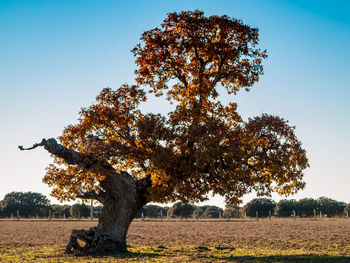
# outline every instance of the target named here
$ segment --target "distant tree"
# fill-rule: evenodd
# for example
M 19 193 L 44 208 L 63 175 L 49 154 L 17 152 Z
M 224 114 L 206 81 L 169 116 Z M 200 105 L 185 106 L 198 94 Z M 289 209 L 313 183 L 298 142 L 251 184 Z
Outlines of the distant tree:
M 169 215 L 172 217 L 177 217 L 188 218 L 192 216 L 195 209 L 196 208 L 192 205 L 188 203 L 176 202 L 169 210 Z
M 164 208 L 160 206 L 156 205 L 147 205 L 143 207 L 142 211 L 145 217 L 152 218 L 156 218 L 160 217 L 161 213 L 162 213 L 163 216 L 166 216 L 167 214 L 167 210 L 170 208 Z
M 51 205 L 50 208 L 52 212 L 52 217 L 57 218 L 63 217 L 63 215 L 67 218 L 71 216 L 70 211 L 71 206 L 69 205 L 59 205 L 55 204 L 57 205 Z
M 145 218 L 146 212 L 146 208 L 145 207 L 147 206 L 143 206 L 138 212 L 135 216 L 135 218 L 141 218 L 143 215 Z
M 340 201 L 339 203 L 338 201 L 338 207 L 337 212 L 338 210 L 337 215 L 340 216 L 344 215 L 345 211 L 345 209 L 347 205 L 345 202 Z M 343 209 L 341 212 L 340 209 L 343 208 Z
M 4 212 L 4 208 L 5 206 L 3 200 L 0 200 L 0 217 L 3 218 L 1 217 L 6 217 Z
M 210 206 L 206 208 L 203 214 L 203 217 L 208 218 L 219 218 L 221 214 L 222 217 L 223 211 L 224 210 L 216 206 Z
M 209 207 L 208 205 L 202 206 L 195 206 L 194 204 L 194 207 L 193 216 L 197 218 L 202 217 L 205 210 Z
M 329 217 L 333 217 L 338 215 L 342 215 L 346 206 L 346 203 L 337 201 L 330 198 L 325 197 L 321 197 L 317 199 L 317 205 L 318 211 L 319 211 L 323 212 L 321 213 L 328 216 Z
M 194 210 L 192 216 L 196 218 L 197 218 L 201 217 L 205 210 L 202 206 L 198 206 L 194 205 Z
M 94 217 L 97 217 L 98 218 L 101 214 L 103 206 L 99 205 L 95 206 L 93 208 L 93 213 Z
M 297 201 L 294 199 L 289 200 L 285 199 L 281 199 L 277 204 L 275 208 L 274 214 L 279 217 L 290 217 L 293 213 L 293 209 L 296 213 L 297 209 Z
M 239 218 L 241 215 L 241 207 L 236 205 L 226 205 L 224 210 L 223 213 L 223 217 L 226 218 Z
M 78 218 L 79 216 L 82 217 L 89 217 L 90 215 L 90 207 L 84 204 L 75 204 L 71 206 L 69 211 L 72 217 Z
M 170 208 L 168 207 L 163 207 L 156 205 L 147 205 L 142 208 L 141 208 L 135 217 L 136 218 L 141 218 L 142 216 L 150 218 L 158 218 L 162 215 L 164 217 L 168 216 L 167 215 L 167 213 Z
M 297 201 L 297 212 L 300 217 L 312 217 L 314 214 L 314 209 L 316 209 L 317 211 L 318 205 L 317 200 L 316 200 L 312 198 L 304 198 Z
M 8 217 L 12 214 L 17 216 L 17 209 L 19 212 L 21 217 L 34 217 L 37 213 L 40 217 L 45 215 L 45 209 L 49 208 L 50 202 L 47 197 L 40 193 L 30 192 L 12 192 L 5 195 L 3 200 L 1 201 L 2 211 L 3 216 L 7 216 Z
M 148 205 L 144 207 L 145 211 L 144 209 L 145 213 L 144 216 L 151 218 L 157 218 L 159 215 L 159 213 L 161 209 L 161 207 L 156 205 Z
M 275 208 L 276 204 L 274 201 L 268 198 L 255 198 L 246 204 L 243 209 L 244 209 L 244 212 L 246 212 L 247 216 L 251 217 L 255 217 L 256 216 L 256 212 L 258 212 L 259 217 L 266 217 L 269 215 L 269 211 L 273 212 Z
M 170 207 L 166 206 L 164 207 L 162 207 L 162 213 L 163 217 L 167 216 L 169 212 L 168 212 L 170 209 Z
M 350 203 L 348 204 L 347 205 L 344 209 L 344 212 L 345 214 L 350 216 Z

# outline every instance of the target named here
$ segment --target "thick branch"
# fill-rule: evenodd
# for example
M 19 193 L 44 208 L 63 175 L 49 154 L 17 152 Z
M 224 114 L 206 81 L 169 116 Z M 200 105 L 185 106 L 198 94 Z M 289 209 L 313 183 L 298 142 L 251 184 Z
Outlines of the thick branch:
M 113 167 L 113 166 L 109 164 L 107 160 L 103 159 L 98 159 L 93 156 L 84 154 L 71 149 L 69 149 L 58 143 L 53 137 L 49 139 L 43 139 L 41 143 L 35 144 L 29 148 L 24 148 L 21 146 L 18 147 L 22 150 L 29 150 L 42 146 L 49 152 L 54 155 L 63 159 L 68 164 L 72 165 L 76 165 L 83 169 L 88 170 L 96 174 L 105 176 L 104 180 L 100 181 L 100 184 L 103 189 L 122 194 L 126 191 L 135 191 L 135 182 L 133 178 L 129 173 L 125 172 L 117 173 Z
M 28 148 L 23 148 L 23 146 L 19 146 L 17 147 L 21 150 L 29 150 L 34 149 L 40 146 L 43 146 L 47 151 L 56 156 L 59 157 L 63 158 L 68 164 L 75 165 L 83 166 L 83 159 L 85 159 L 83 155 L 73 150 L 66 148 L 60 144 L 58 144 L 56 140 L 53 138 L 49 138 L 51 139 L 44 139 L 39 143 L 33 145 L 32 147 Z M 81 167 L 85 169 L 87 168 L 85 167 Z
M 75 196 L 78 198 L 85 199 L 93 199 L 98 201 L 102 203 L 103 203 L 104 199 L 104 197 L 100 194 L 98 194 L 94 191 L 88 191 L 90 192 L 86 192 L 80 195 Z
M 194 47 L 195 52 L 195 56 L 198 61 L 199 61 L 200 65 L 199 71 L 198 74 L 198 80 L 200 84 L 201 85 L 203 81 L 203 72 L 205 67 L 207 63 L 207 61 L 204 61 L 203 58 L 200 57 L 198 51 L 196 44 Z
M 149 174 L 144 177 L 145 178 L 140 179 L 135 182 L 139 200 L 137 201 L 140 203 L 147 203 L 147 193 L 148 189 L 152 186 L 151 175 Z

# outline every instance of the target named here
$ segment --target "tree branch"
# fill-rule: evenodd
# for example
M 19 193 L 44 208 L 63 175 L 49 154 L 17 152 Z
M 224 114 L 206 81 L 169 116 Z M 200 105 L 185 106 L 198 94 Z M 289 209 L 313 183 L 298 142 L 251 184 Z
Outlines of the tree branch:
M 223 78 L 224 78 L 224 75 L 222 73 L 222 69 L 224 65 L 225 61 L 226 62 L 225 58 L 223 58 L 221 57 L 218 67 L 218 69 L 216 73 L 215 79 L 213 80 L 211 84 L 211 88 L 214 88 L 219 81 Z
M 42 141 L 41 143 L 37 143 L 33 145 L 34 146 L 27 148 L 22 147 L 24 146 L 18 146 L 18 147 L 21 151 L 26 150 L 31 150 L 36 148 L 40 146 L 43 146 Z
M 21 150 L 29 150 L 34 149 L 40 146 L 43 146 L 47 151 L 56 156 L 59 157 L 63 158 L 68 164 L 74 165 L 78 164 L 81 168 L 88 169 L 88 164 L 82 160 L 86 159 L 86 156 L 73 150 L 66 148 L 60 144 L 58 144 L 56 140 L 53 138 L 49 138 L 51 139 L 44 139 L 39 143 L 34 144 L 33 146 L 29 148 L 24 148 L 23 146 L 19 146 L 17 147 Z
M 104 200 L 104 197 L 100 194 L 98 194 L 94 191 L 88 191 L 90 192 L 86 192 L 82 194 L 76 196 L 77 198 L 86 199 L 93 199 L 101 202 L 102 204 Z
M 24 150 L 28 150 L 43 146 L 45 150 L 54 155 L 63 159 L 68 164 L 72 165 L 76 165 L 82 169 L 88 170 L 96 174 L 105 176 L 104 180 L 100 181 L 100 185 L 103 189 L 111 191 L 115 193 L 122 194 L 126 192 L 135 191 L 135 182 L 132 176 L 128 172 L 123 172 L 117 173 L 112 165 L 108 161 L 104 159 L 96 158 L 93 156 L 81 153 L 71 149 L 69 149 L 58 143 L 53 137 L 49 139 L 43 139 L 41 143 L 35 144 L 29 148 L 24 148 L 23 146 L 19 146 L 19 149 Z
M 137 208 L 135 210 L 135 215 L 143 206 L 147 204 L 149 200 L 148 201 L 147 195 L 148 189 L 152 186 L 151 175 L 149 174 L 144 177 L 145 178 L 140 179 L 135 182 L 136 186 L 137 196 L 137 202 L 135 203 L 139 204 Z

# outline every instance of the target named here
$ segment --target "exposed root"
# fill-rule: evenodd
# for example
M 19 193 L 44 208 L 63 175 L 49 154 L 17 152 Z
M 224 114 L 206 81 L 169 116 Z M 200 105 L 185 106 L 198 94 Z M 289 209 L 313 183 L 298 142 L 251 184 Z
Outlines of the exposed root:
M 116 241 L 112 240 L 109 236 L 103 235 L 100 233 L 97 227 L 93 227 L 88 230 L 73 230 L 71 234 L 69 242 L 66 247 L 65 253 L 78 255 L 97 254 L 107 254 L 125 252 L 127 252 L 125 239 L 124 241 Z M 80 245 L 83 243 L 85 245 Z

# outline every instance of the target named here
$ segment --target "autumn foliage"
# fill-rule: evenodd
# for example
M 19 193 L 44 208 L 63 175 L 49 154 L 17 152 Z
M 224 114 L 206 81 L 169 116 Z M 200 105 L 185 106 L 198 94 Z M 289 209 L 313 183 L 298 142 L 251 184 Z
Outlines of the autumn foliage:
M 143 33 L 141 41 L 132 51 L 136 58 L 136 85 L 125 84 L 115 91 L 109 88 L 103 89 L 92 106 L 81 110 L 78 124 L 67 126 L 59 139 L 63 146 L 92 157 L 92 160 L 106 160 L 118 171 L 127 171 L 137 180 L 150 175 L 152 184 L 147 193 L 147 201 L 164 202 L 178 200 L 195 202 L 205 200 L 210 192 L 226 197 L 227 201 L 237 203 L 244 194 L 255 191 L 260 195 L 268 195 L 272 192 L 288 195 L 304 187 L 302 171 L 309 165 L 304 150 L 294 134 L 294 128 L 288 125 L 284 119 L 266 114 L 244 121 L 237 111 L 237 104 L 233 102 L 225 106 L 220 100 L 218 89 L 233 95 L 243 88 L 247 90 L 259 80 L 259 76 L 263 73 L 262 61 L 266 56 L 266 51 L 260 50 L 258 46 L 259 37 L 258 30 L 226 16 L 213 16 L 207 17 L 201 11 L 170 13 L 161 26 Z M 93 190 L 97 192 L 101 190 L 99 183 L 107 176 L 67 163 L 59 157 L 55 157 L 54 162 L 48 169 L 43 181 L 53 187 L 52 195 L 61 200 L 70 200 L 82 193 Z M 141 104 L 146 102 L 148 92 L 164 97 L 174 104 L 174 110 L 165 115 L 148 113 L 142 113 L 139 108 Z

